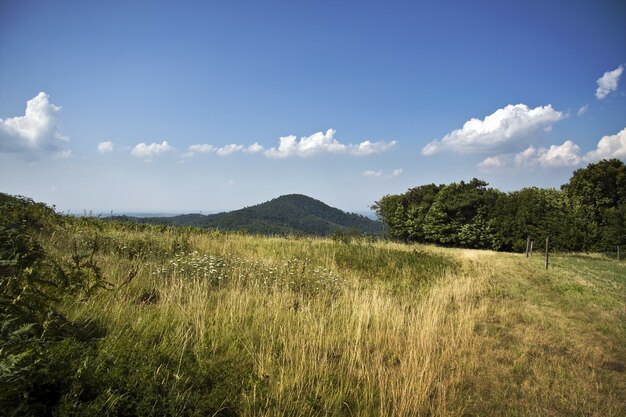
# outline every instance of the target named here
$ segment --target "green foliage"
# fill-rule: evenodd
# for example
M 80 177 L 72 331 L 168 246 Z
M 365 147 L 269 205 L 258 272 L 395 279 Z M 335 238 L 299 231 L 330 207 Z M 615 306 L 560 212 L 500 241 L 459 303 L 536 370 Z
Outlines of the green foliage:
M 115 218 L 127 221 L 155 224 L 198 227 L 229 231 L 245 231 L 252 234 L 277 235 L 285 235 L 299 233 L 310 235 L 327 236 L 338 230 L 346 232 L 355 230 L 362 234 L 371 235 L 379 234 L 381 230 L 379 223 L 361 215 L 346 213 L 307 196 L 294 194 L 279 197 L 268 202 L 238 210 L 230 212 L 211 215 L 188 214 L 171 217 L 141 218 L 121 217 Z
M 410 279 L 410 285 L 420 286 L 428 282 L 435 277 L 439 277 L 446 271 L 454 270 L 456 266 L 454 262 L 446 257 L 420 252 L 416 250 L 409 252 L 391 249 L 383 251 L 369 245 L 350 244 L 337 247 L 334 254 L 335 263 L 342 269 L 357 271 L 373 279 L 394 283 L 400 282 L 405 278 Z
M 371 207 L 376 211 L 378 217 L 387 228 L 386 233 L 395 238 L 407 241 L 409 237 L 409 235 L 406 229 L 407 217 L 407 206 L 403 196 L 393 195 L 385 195 Z
M 65 393 L 58 405 L 59 413 L 63 415 L 89 416 L 105 414 L 110 415 L 173 416 L 238 416 L 240 405 L 234 402 L 253 380 L 253 364 L 249 358 L 236 355 L 231 347 L 222 345 L 220 353 L 204 356 L 200 359 L 184 347 L 161 343 L 160 328 L 144 334 L 130 328 L 121 329 L 117 334 L 102 340 L 90 351 L 77 358 L 66 358 L 76 370 L 71 380 L 66 381 Z M 56 352 L 60 357 L 73 350 L 69 345 Z M 236 344 L 235 339 L 228 342 Z
M 588 226 L 583 230 L 585 239 L 589 244 L 590 249 L 603 250 L 619 244 L 625 244 L 626 228 L 626 165 L 618 159 L 611 159 L 588 165 L 586 168 L 575 171 L 569 183 L 561 187 L 574 204 L 579 208 L 578 212 L 582 222 Z
M 626 243 L 626 164 L 615 159 L 602 161 L 576 171 L 568 184 L 564 185 L 561 190 L 550 189 L 528 188 L 506 194 L 487 187 L 487 182 L 474 179 L 468 183 L 463 182 L 437 186 L 433 184 L 416 187 L 400 195 L 385 195 L 373 207 L 387 228 L 387 233 L 394 239 L 438 244 L 448 246 L 511 251 L 525 251 L 527 238 L 540 242 L 549 236 L 554 249 L 570 251 L 596 250 L 605 251 Z
M 81 253 L 75 241 L 72 259 L 74 263 L 64 265 L 49 256 L 34 236 L 38 233 L 49 232 L 49 228 L 60 223 L 60 217 L 47 207 L 22 198 L 15 198 L 0 194 L 0 409 L 11 410 L 11 415 L 36 415 L 45 414 L 49 404 L 59 400 L 66 382 L 68 369 L 65 365 L 59 366 L 51 354 L 59 343 L 80 337 L 80 331 L 59 311 L 58 304 L 60 298 L 69 294 L 88 296 L 105 283 L 94 258 L 97 247 L 92 247 L 89 254 Z M 74 353 L 81 350 L 79 345 Z

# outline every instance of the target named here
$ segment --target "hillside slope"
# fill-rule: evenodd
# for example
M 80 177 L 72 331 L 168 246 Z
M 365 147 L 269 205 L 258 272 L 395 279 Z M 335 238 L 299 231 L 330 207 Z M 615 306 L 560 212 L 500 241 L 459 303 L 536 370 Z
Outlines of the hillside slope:
M 325 236 L 337 231 L 356 231 L 360 233 L 373 235 L 380 233 L 382 229 L 380 223 L 361 215 L 347 213 L 308 196 L 298 194 L 282 195 L 270 201 L 238 210 L 210 215 L 194 214 L 187 214 L 170 217 L 151 217 L 138 219 L 129 217 L 123 217 L 129 220 L 144 223 L 199 227 L 233 231 L 238 230 L 244 230 L 250 233 L 273 234 L 304 233 L 304 234 Z

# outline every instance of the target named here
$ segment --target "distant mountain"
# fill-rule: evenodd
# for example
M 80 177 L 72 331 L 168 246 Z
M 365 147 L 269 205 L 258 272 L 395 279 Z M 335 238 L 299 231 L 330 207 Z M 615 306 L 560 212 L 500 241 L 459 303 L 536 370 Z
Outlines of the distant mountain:
M 378 234 L 383 230 L 380 223 L 362 215 L 350 213 L 331 207 L 320 201 L 304 195 L 296 194 L 282 196 L 261 204 L 233 211 L 209 215 L 195 214 L 187 214 L 168 217 L 151 217 L 137 218 L 129 216 L 118 216 L 113 218 L 135 221 L 140 223 L 163 224 L 181 226 L 190 226 L 232 231 L 244 230 L 250 233 L 269 234 L 278 234 L 301 233 L 312 235 L 327 235 L 337 231 L 349 232 L 354 231 L 368 235 Z

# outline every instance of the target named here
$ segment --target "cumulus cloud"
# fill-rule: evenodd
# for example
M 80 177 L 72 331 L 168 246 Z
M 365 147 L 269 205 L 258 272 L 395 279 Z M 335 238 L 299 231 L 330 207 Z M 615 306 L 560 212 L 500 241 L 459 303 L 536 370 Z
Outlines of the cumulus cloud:
M 114 150 L 114 146 L 112 141 L 105 141 L 103 142 L 99 142 L 98 147 L 97 145 L 98 152 L 102 154 L 106 153 L 111 152 Z
M 621 65 L 614 70 L 605 72 L 597 81 L 598 86 L 596 90 L 595 96 L 600 100 L 604 99 L 609 94 L 617 89 L 619 80 L 622 74 L 624 69 L 623 65 Z
M 383 152 L 388 150 L 394 147 L 397 143 L 396 141 L 384 142 L 372 142 L 367 140 L 356 145 L 347 145 L 347 149 L 349 154 L 360 156 L 365 156 L 369 155 Z
M 609 159 L 613 158 L 622 159 L 626 159 L 626 127 L 615 135 L 608 135 L 601 138 L 598 143 L 595 150 L 588 152 L 581 157 L 579 146 L 569 140 L 565 141 L 562 145 L 554 145 L 547 148 L 538 147 L 540 148 L 531 147 L 515 156 L 515 163 L 519 166 L 563 167 L 571 167 L 579 165 L 586 162 L 594 162 L 604 159 Z
M 244 152 L 252 154 L 261 152 L 264 150 L 263 146 L 255 142 L 254 144 L 250 145 L 244 149 Z
M 244 149 L 244 145 L 230 144 L 229 144 L 224 146 L 217 149 L 216 153 L 221 156 L 227 156 L 240 151 Z
M 168 143 L 167 141 L 163 141 L 161 144 L 157 143 L 152 143 L 148 145 L 145 143 L 139 143 L 132 149 L 131 154 L 136 157 L 145 158 L 157 156 L 163 154 L 170 152 L 174 150 Z
M 570 140 L 566 140 L 562 145 L 553 145 L 548 148 L 531 146 L 523 151 L 516 154 L 503 154 L 486 158 L 478 164 L 478 168 L 485 170 L 495 170 L 511 166 L 515 166 L 525 168 L 532 168 L 539 167 L 544 168 L 573 167 L 584 163 L 595 162 L 604 159 L 626 159 L 626 127 L 616 134 L 612 135 L 607 135 L 601 138 L 598 143 L 595 150 L 590 151 L 581 156 L 580 147 Z
M 42 91 L 33 98 L 27 101 L 24 115 L 0 120 L 0 152 L 47 152 L 52 154 L 63 152 L 62 146 L 70 141 L 58 131 L 58 117 L 61 107 L 50 103 L 48 95 Z
M 191 157 L 197 153 L 215 153 L 221 156 L 227 156 L 240 151 L 251 154 L 262 152 L 264 148 L 259 144 L 255 142 L 254 144 L 247 146 L 236 144 L 228 144 L 221 147 L 216 147 L 212 145 L 208 144 L 198 144 L 189 146 L 188 152 L 183 155 L 187 157 Z
M 199 153 L 215 153 L 220 156 L 226 156 L 240 152 L 251 154 L 262 153 L 269 158 L 286 158 L 294 156 L 305 157 L 326 153 L 345 154 L 365 156 L 386 151 L 396 145 L 397 141 L 383 142 L 374 142 L 367 140 L 357 144 L 342 144 L 334 138 L 335 130 L 330 128 L 327 132 L 318 132 L 306 137 L 298 138 L 294 135 L 287 136 L 279 138 L 279 146 L 266 149 L 257 142 L 247 146 L 239 144 L 229 144 L 219 147 L 208 144 L 197 144 L 189 146 L 188 151 L 181 156 L 191 157 Z
M 189 145 L 188 150 L 191 154 L 196 153 L 209 153 L 215 151 L 216 149 L 213 145 L 207 144 L 197 144 L 193 145 Z
M 570 140 L 566 140 L 562 145 L 553 145 L 548 148 L 531 146 L 522 152 L 518 153 L 514 158 L 516 165 L 534 167 L 534 166 L 547 167 L 568 167 L 575 166 L 581 163 L 582 159 L 580 155 L 580 147 Z
M 488 157 L 478 164 L 478 168 L 485 171 L 497 170 L 513 166 L 532 169 L 537 168 L 548 168 L 571 167 L 579 165 L 584 161 L 580 154 L 580 147 L 570 140 L 566 140 L 562 145 L 553 145 L 548 148 L 544 147 L 530 146 L 524 150 L 518 153 L 504 154 Z
M 265 151 L 266 156 L 274 158 L 285 158 L 294 156 L 307 157 L 325 153 L 342 154 L 347 154 L 363 156 L 385 151 L 395 146 L 396 141 L 386 142 L 372 142 L 367 140 L 358 144 L 345 144 L 341 143 L 334 138 L 336 131 L 333 129 L 329 129 L 325 132 L 318 132 L 306 137 L 301 137 L 299 141 L 295 135 L 286 136 L 279 139 L 279 146 L 271 148 Z
M 397 168 L 399 169 L 395 169 L 389 174 L 385 175 L 383 171 L 381 170 L 373 171 L 375 170 L 368 170 L 363 172 L 362 175 L 367 177 L 380 178 L 387 178 L 385 179 L 393 178 L 397 177 L 401 175 L 403 171 L 401 168 Z
M 482 120 L 473 118 L 466 122 L 461 129 L 455 130 L 441 138 L 430 143 L 422 149 L 422 155 L 431 155 L 446 151 L 451 151 L 459 153 L 480 153 L 513 148 L 518 148 L 526 144 L 539 129 L 545 129 L 566 117 L 563 113 L 553 109 L 551 105 L 541 106 L 532 109 L 523 103 L 504 107 L 487 116 Z
M 509 161 L 507 160 L 507 156 L 503 155 L 497 155 L 499 156 L 488 157 L 478 164 L 478 168 L 484 170 L 492 170 L 504 167 L 508 165 Z
M 587 153 L 584 159 L 589 162 L 597 161 L 603 159 L 612 159 L 610 158 L 626 159 L 626 127 L 615 135 L 608 135 L 601 138 L 598 143 L 596 149 Z
M 589 105 L 585 105 L 581 107 L 580 107 L 578 111 L 577 110 L 577 115 L 580 116 L 584 115 L 588 111 Z

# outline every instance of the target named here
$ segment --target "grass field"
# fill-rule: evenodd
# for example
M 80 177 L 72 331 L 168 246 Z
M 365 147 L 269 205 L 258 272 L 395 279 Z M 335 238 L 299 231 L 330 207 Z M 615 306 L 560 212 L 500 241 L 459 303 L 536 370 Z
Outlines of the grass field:
M 45 228 L 35 234 L 47 254 L 61 265 L 96 265 L 98 271 L 80 291 L 60 297 L 59 309 L 80 332 L 45 345 L 36 379 L 25 383 L 31 395 L 18 406 L 9 403 L 17 398 L 6 393 L 2 399 L 7 414 L 23 415 L 49 409 L 60 415 L 357 416 L 481 416 L 485 415 L 536 416 L 626 416 L 626 264 L 599 255 L 553 254 L 548 272 L 539 256 L 526 259 L 523 255 L 392 243 L 364 239 L 345 242 L 313 238 L 275 238 L 105 222 L 92 219 L 66 219 L 54 228 Z

